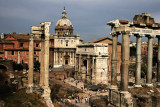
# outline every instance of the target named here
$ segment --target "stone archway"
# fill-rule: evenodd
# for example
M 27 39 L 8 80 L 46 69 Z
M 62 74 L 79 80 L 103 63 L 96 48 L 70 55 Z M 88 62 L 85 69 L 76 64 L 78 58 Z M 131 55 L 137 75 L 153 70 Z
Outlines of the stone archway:
M 3 65 L 0 65 L 0 71 L 5 72 L 7 71 L 7 67 Z
M 4 70 L 8 72 L 9 70 L 9 72 L 13 71 L 13 61 L 11 60 L 0 60 L 0 70 L 4 71 Z

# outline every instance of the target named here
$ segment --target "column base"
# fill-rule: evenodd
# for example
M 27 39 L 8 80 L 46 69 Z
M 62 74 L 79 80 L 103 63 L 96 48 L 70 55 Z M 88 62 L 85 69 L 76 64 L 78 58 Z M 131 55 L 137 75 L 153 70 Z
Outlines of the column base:
M 147 82 L 146 86 L 152 88 L 153 86 L 154 85 L 150 83 L 149 85 Z
M 51 91 L 49 86 L 42 86 L 43 90 L 42 96 L 44 99 L 48 107 L 54 107 L 54 106 L 51 99 L 50 95 Z
M 111 84 L 110 89 L 114 90 L 118 90 L 118 86 L 116 85 L 112 85 Z
M 158 81 L 156 84 L 158 88 L 160 87 L 160 83 Z
M 33 91 L 33 84 L 31 84 L 27 86 L 26 89 L 26 93 L 32 93 Z
M 142 86 L 140 85 L 134 84 L 134 87 L 137 88 L 142 88 Z
M 43 92 L 42 97 L 50 97 L 51 90 L 50 90 L 49 86 L 43 86 L 42 89 L 43 87 Z
M 120 94 L 121 94 L 120 97 L 120 103 L 121 101 L 120 106 L 123 107 L 133 107 L 133 103 L 131 95 L 132 94 L 127 91 L 121 91 Z

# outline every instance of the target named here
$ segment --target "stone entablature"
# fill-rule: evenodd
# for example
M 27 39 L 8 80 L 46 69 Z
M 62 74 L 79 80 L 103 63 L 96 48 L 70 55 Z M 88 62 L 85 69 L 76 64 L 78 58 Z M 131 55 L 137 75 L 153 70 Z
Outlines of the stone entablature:
M 80 36 L 78 35 L 73 35 L 75 36 L 69 35 L 65 36 L 59 35 L 54 35 L 54 48 L 76 48 L 76 44 L 77 45 L 81 43 L 80 40 Z
M 108 55 L 108 44 L 96 43 L 88 43 L 86 44 L 82 44 L 77 46 L 78 48 L 77 47 L 77 52 L 75 52 L 81 54 L 94 55 L 98 55 L 96 56 L 101 55 Z
M 81 79 L 85 82 L 93 84 L 108 84 L 108 62 L 109 58 L 108 49 L 108 44 L 96 43 L 87 43 L 85 44 L 79 45 L 77 46 L 76 57 L 75 72 L 76 70 L 76 78 L 80 80 Z

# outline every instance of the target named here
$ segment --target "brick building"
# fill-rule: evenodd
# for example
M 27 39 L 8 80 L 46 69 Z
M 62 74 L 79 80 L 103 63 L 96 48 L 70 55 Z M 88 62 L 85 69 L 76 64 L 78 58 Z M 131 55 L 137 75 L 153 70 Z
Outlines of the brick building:
M 11 33 L 6 35 L 5 37 L 0 39 L 0 57 L 4 59 L 11 60 L 12 60 L 18 63 L 23 63 L 21 64 L 25 63 L 28 64 L 29 56 L 28 57 L 29 53 L 29 35 L 27 34 L 16 34 L 14 31 L 11 35 Z M 35 60 L 39 60 L 40 52 L 40 40 L 36 35 L 34 45 L 35 50 L 34 53 L 34 58 Z

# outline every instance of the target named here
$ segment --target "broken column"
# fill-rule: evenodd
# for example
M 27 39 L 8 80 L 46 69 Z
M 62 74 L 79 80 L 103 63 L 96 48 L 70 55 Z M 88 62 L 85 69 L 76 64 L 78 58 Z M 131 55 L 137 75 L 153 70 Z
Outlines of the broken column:
M 147 61 L 147 81 L 146 86 L 149 87 L 153 87 L 152 80 L 152 65 L 153 51 L 153 37 L 149 36 L 148 37 L 148 51 L 147 56 L 148 54 Z
M 31 34 L 29 36 L 29 65 L 28 78 L 28 83 L 27 92 L 30 93 L 32 92 L 33 82 L 33 68 L 34 66 L 33 62 L 34 56 L 34 36 L 31 31 Z
M 135 35 L 137 40 L 136 47 L 136 71 L 135 84 L 134 86 L 137 87 L 142 87 L 140 81 L 141 83 L 141 41 L 142 37 L 139 35 Z
M 111 77 L 111 89 L 118 89 L 117 84 L 117 40 L 118 36 L 117 33 L 113 33 L 115 34 L 112 34 L 112 63 L 111 68 L 112 66 Z

